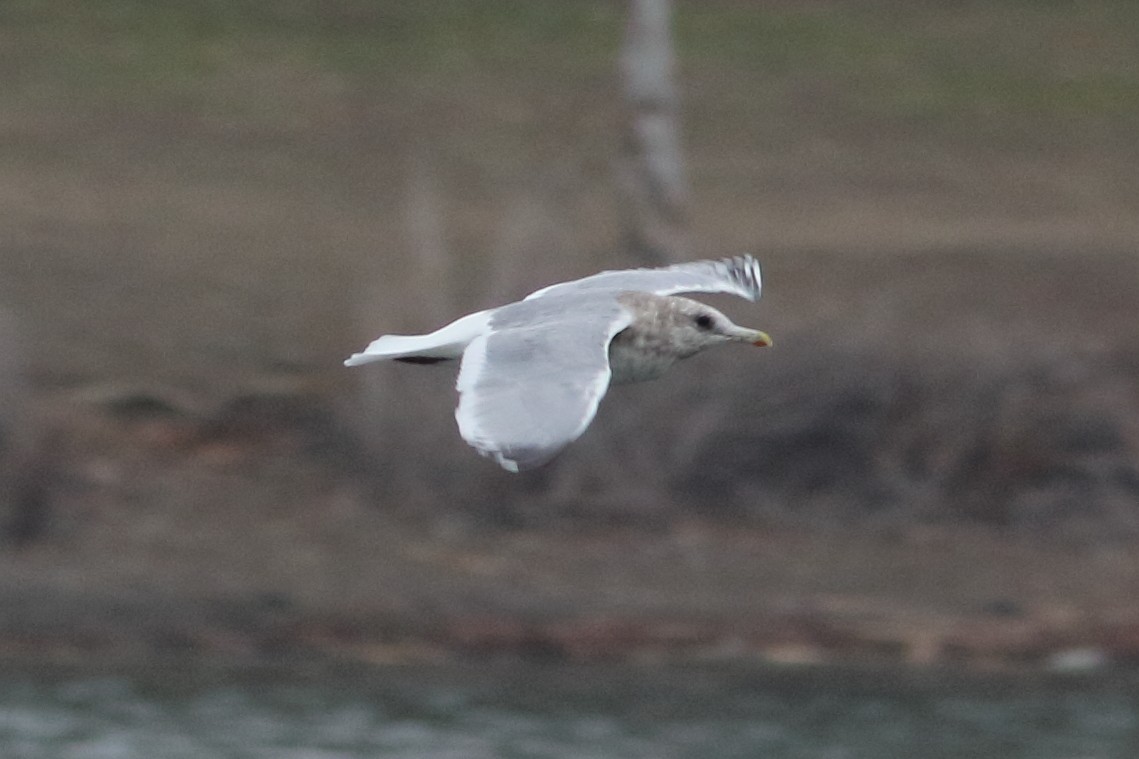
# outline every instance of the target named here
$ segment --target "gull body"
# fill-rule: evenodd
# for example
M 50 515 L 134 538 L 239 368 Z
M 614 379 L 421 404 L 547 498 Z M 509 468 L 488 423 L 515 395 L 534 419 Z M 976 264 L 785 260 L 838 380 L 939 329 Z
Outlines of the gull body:
M 766 333 L 736 325 L 720 311 L 697 301 L 672 294 L 679 292 L 723 292 L 754 300 L 761 295 L 760 265 L 748 255 L 717 261 L 701 261 L 668 267 L 607 272 L 541 289 L 517 302 L 467 315 L 427 335 L 384 335 L 344 362 L 350 367 L 383 360 L 428 363 L 462 359 L 457 385 L 461 400 L 455 413 L 461 435 L 468 443 L 512 472 L 544 464 L 587 429 L 609 384 L 655 379 L 677 362 L 716 344 L 740 343 L 764 346 L 772 344 Z

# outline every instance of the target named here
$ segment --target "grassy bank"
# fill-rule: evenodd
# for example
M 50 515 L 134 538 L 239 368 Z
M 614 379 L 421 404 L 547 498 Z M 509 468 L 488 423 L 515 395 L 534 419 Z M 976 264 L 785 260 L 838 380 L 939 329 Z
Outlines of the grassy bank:
M 65 598 L 98 584 L 107 595 L 268 598 L 319 617 L 367 613 L 430 625 L 487 608 L 528 620 L 612 612 L 595 597 L 664 599 L 651 611 L 681 619 L 706 598 L 725 614 L 768 579 L 790 596 L 756 598 L 757 616 L 779 603 L 853 596 L 872 586 L 883 609 L 909 605 L 929 586 L 885 584 L 883 565 L 849 558 L 850 571 L 829 572 L 831 543 L 808 541 L 795 580 L 756 571 L 751 548 L 701 580 L 727 526 L 747 526 L 760 546 L 774 534 L 857 535 L 868 556 L 897 541 L 921 556 L 925 531 L 998 536 L 975 583 L 938 603 L 939 613 L 1037 598 L 1045 623 L 1056 599 L 1035 593 L 1087 558 L 1089 570 L 1072 589 L 1120 588 L 1096 607 L 1130 620 L 1131 568 L 1122 549 L 1137 536 L 1136 384 L 1139 74 L 1139 12 L 1129 3 L 684 3 L 677 11 L 677 37 L 690 179 L 693 258 L 753 250 L 764 263 L 768 290 L 759 305 L 726 304 L 737 318 L 774 334 L 776 351 L 700 357 L 657 384 L 614 392 L 588 435 L 551 469 L 514 479 L 474 455 L 455 435 L 451 373 L 404 366 L 345 372 L 339 361 L 381 331 L 425 331 L 465 310 L 497 304 L 552 281 L 633 262 L 616 250 L 611 168 L 619 111 L 614 74 L 624 8 L 611 2 L 56 2 L 5 2 L 0 16 L 0 302 L 13 313 L 37 419 L 9 508 L 7 576 Z M 570 556 L 513 606 L 518 580 L 569 532 L 612 530 L 604 579 Z M 1043 579 L 1025 574 L 994 600 L 986 578 L 1015 571 L 1000 562 L 1005 538 L 1048 550 L 1087 551 Z M 534 541 L 513 565 L 475 548 L 490 533 Z M 978 559 L 947 541 L 939 576 L 950 577 Z M 657 568 L 674 566 L 696 590 L 675 598 Z M 641 536 L 631 557 L 620 529 Z M 685 554 L 686 534 L 705 542 Z
M 274 61 L 365 78 L 461 76 L 477 69 L 507 76 L 561 73 L 608 74 L 619 43 L 625 10 L 616 3 L 582 0 L 567 3 L 506 1 L 276 2 L 192 0 L 184 3 L 113 0 L 96 4 L 62 0 L 24 0 L 5 4 L 0 14 L 5 36 L 23 75 L 5 80 L 9 89 L 45 81 L 87 92 L 88 98 L 131 97 L 143 104 L 163 92 L 194 91 L 247 65 Z M 681 67 L 753 76 L 777 88 L 810 81 L 827 82 L 843 92 L 831 105 L 848 108 L 851 115 L 876 113 L 912 119 L 923 125 L 955 118 L 1030 118 L 1046 129 L 1048 120 L 1066 117 L 1094 122 L 1134 120 L 1139 105 L 1135 31 L 1139 26 L 1139 10 L 1127 2 L 1007 2 L 967 4 L 868 2 L 794 5 L 727 2 L 677 3 L 675 34 Z

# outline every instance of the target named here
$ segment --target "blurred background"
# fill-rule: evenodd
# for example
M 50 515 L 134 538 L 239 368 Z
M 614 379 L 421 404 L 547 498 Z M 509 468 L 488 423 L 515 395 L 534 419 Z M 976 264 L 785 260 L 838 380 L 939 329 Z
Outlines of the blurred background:
M 754 756 L 908 756 L 931 733 L 945 739 L 940 756 L 1134 756 L 1139 734 L 1134 688 L 1118 685 L 1139 657 L 1139 7 L 1129 2 L 858 2 L 410 0 L 9 0 L 0 8 L 0 649 L 12 671 L 0 698 L 0 744 L 13 756 Z M 340 362 L 382 332 L 426 333 L 464 313 L 515 299 L 540 286 L 608 269 L 744 253 L 763 262 L 766 294 L 758 304 L 708 299 L 776 340 L 772 351 L 717 351 L 681 364 L 660 382 L 614 389 L 589 432 L 548 467 L 519 477 L 475 455 L 454 430 L 453 368 L 381 365 L 346 371 Z M 1039 703 L 1002 689 L 943 696 L 921 673 L 1070 672 L 1095 675 L 1093 694 L 1043 688 Z M 756 693 L 752 680 L 675 674 L 693 662 L 758 666 L 778 689 Z M 1010 734 L 999 711 L 1064 715 L 1065 734 Z M 264 681 L 203 674 L 219 661 L 284 667 L 263 703 Z M 230 713 L 247 716 L 231 737 L 198 744 L 171 724 L 211 731 Z M 829 664 L 910 673 L 881 686 L 830 673 Z M 316 659 L 346 667 L 332 681 L 297 681 Z M 596 662 L 657 666 L 616 681 Z M 513 738 L 483 736 L 487 706 Z M 508 678 L 462 668 L 508 660 Z M 762 668 L 820 664 L 798 679 Z M 583 666 L 610 701 L 580 684 Z M 962 731 L 992 743 L 953 744 Z M 130 732 L 143 712 L 152 733 Z M 902 725 L 889 737 L 866 726 Z

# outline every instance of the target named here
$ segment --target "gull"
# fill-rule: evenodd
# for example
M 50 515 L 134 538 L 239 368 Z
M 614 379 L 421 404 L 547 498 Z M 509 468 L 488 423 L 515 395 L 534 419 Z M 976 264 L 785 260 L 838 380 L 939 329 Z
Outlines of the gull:
M 460 434 L 469 445 L 513 473 L 545 464 L 585 432 L 610 384 L 653 380 L 678 361 L 715 345 L 737 342 L 769 347 L 771 340 L 766 333 L 736 325 L 719 310 L 676 293 L 725 293 L 755 301 L 761 294 L 760 264 L 749 254 L 722 259 L 691 262 L 664 267 L 605 271 L 591 276 L 542 288 L 520 301 L 467 315 L 425 335 L 383 335 L 344 362 L 347 367 L 388 360 L 425 364 L 462 359 L 456 385 L 460 398 L 455 414 Z

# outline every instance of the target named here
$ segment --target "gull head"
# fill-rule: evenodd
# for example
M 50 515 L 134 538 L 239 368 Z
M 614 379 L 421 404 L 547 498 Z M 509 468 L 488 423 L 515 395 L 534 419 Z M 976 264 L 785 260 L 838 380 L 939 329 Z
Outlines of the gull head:
M 691 299 L 675 296 L 662 296 L 638 292 L 625 292 L 618 299 L 633 317 L 628 327 L 615 336 L 610 346 L 610 363 L 615 383 L 634 382 L 658 377 L 672 364 L 715 345 L 730 343 L 745 343 L 762 347 L 771 345 L 771 339 L 766 333 L 734 324 L 726 315 L 712 307 Z
M 698 301 L 678 296 L 665 296 L 660 318 L 662 328 L 678 357 L 687 357 L 712 346 L 725 343 L 745 343 L 760 347 L 769 347 L 773 342 L 765 332 L 737 325 L 721 312 L 714 308 Z

